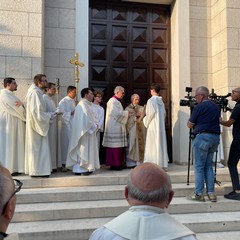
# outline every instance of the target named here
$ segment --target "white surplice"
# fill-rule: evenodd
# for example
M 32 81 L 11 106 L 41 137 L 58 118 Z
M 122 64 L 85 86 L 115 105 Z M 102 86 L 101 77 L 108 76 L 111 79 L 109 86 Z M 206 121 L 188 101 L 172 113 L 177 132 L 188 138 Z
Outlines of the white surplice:
M 167 213 L 165 213 L 163 209 L 156 207 L 149 206 L 145 205 L 140 205 L 138 206 L 133 206 L 127 211 L 112 220 L 101 227 L 94 231 L 89 240 L 106 240 L 104 239 L 119 240 L 172 240 L 196 240 L 195 234 L 189 229 L 181 223 Z
M 51 171 L 51 157 L 49 143 L 48 135 L 50 118 L 51 118 L 51 113 L 46 113 L 46 107 L 45 102 L 43 99 L 43 93 L 41 89 L 36 86 L 32 86 L 29 90 L 26 97 L 27 104 L 26 111 L 26 133 L 25 168 L 25 173 L 34 176 L 50 175 Z
M 56 117 L 51 120 L 50 119 L 50 124 L 49 128 L 48 135 L 50 146 L 51 157 L 52 165 L 52 169 L 56 169 L 57 167 L 61 167 L 61 165 L 57 163 L 57 143 L 58 145 L 57 133 L 58 129 L 57 128 L 57 117 Z M 55 103 L 53 99 L 49 96 L 46 94 L 45 95 L 44 93 L 43 98 L 46 104 L 46 112 L 52 113 L 56 112 L 57 108 Z
M 99 105 L 92 103 L 92 108 L 95 114 L 99 131 L 97 131 L 96 136 L 97 134 L 98 148 L 99 150 L 100 148 L 100 132 L 103 132 L 104 126 L 104 108 Z
M 95 170 L 100 168 L 99 159 L 97 140 L 96 135 L 97 127 L 95 115 L 92 109 L 91 104 L 88 100 L 82 99 L 76 107 L 74 116 L 73 121 L 71 138 L 69 144 L 68 155 L 66 165 L 66 167 L 73 167 L 73 172 L 76 173 L 95 171 Z
M 126 125 L 128 118 L 128 111 L 125 111 L 122 106 L 121 102 L 114 97 L 111 97 L 107 103 L 106 117 L 105 122 L 105 128 L 102 145 L 106 147 L 114 148 L 118 148 L 125 147 L 128 145 L 127 140 Z
M 163 168 L 168 168 L 168 162 L 167 143 L 166 138 L 165 121 L 165 117 L 166 113 L 164 104 L 161 96 L 153 96 L 147 101 L 146 110 L 146 115 L 143 120 L 143 122 L 147 130 L 146 140 L 145 147 L 144 162 L 151 162 L 156 164 Z
M 16 102 L 20 101 L 14 94 L 13 92 L 7 89 L 2 89 L 0 92 L 0 150 L 1 156 L 0 160 L 3 166 L 7 168 L 11 173 L 15 172 L 24 173 L 25 145 L 25 125 L 26 117 L 25 108 L 22 106 L 16 106 Z
M 59 110 L 62 114 L 63 113 L 60 117 L 61 122 L 60 133 L 60 137 L 61 157 L 61 162 L 62 164 L 66 164 L 67 155 L 68 147 L 70 139 L 72 126 L 73 117 L 72 113 L 75 109 L 75 100 L 69 97 L 69 96 L 65 96 L 59 103 Z

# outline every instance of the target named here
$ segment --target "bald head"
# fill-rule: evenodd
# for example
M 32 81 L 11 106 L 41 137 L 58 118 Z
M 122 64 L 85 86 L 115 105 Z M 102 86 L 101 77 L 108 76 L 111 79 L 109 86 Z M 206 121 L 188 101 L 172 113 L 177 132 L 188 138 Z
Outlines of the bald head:
M 0 163 L 0 175 L 3 175 L 11 179 L 12 179 L 12 177 L 10 172 L 7 168 L 3 167 Z
M 157 165 L 150 163 L 144 163 L 142 164 L 131 171 L 130 176 L 133 185 L 143 192 L 149 192 L 154 191 L 163 187 L 169 179 L 168 175 Z
M 143 163 L 133 169 L 130 173 L 128 180 L 127 188 L 128 192 L 128 199 L 134 200 L 134 202 L 138 201 L 138 204 L 158 205 L 162 205 L 166 208 L 166 203 L 170 204 L 169 198 L 173 196 L 173 192 L 171 186 L 171 182 L 168 174 L 163 171 L 158 165 L 151 163 Z

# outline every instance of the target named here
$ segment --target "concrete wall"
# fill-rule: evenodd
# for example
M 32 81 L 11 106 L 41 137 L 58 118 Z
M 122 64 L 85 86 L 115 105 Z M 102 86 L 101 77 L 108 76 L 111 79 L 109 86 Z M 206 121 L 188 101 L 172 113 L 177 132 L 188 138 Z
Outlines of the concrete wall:
M 172 73 L 171 71 L 172 87 L 172 131 L 173 161 L 182 164 L 187 163 L 188 157 L 189 130 L 186 125 L 189 117 L 190 111 L 189 107 L 180 107 L 179 100 L 184 98 L 185 95 L 186 97 L 185 88 L 191 85 L 190 78 L 190 32 L 189 9 L 189 0 L 181 2 L 177 1 L 172 4 L 171 21 L 171 61 L 172 67 L 171 65 Z
M 33 76 L 37 73 L 42 72 L 43 40 L 43 26 L 42 22 L 43 18 L 43 10 L 44 4 L 42 0 L 23 0 L 19 1 L 11 0 L 1 0 L 0 3 L 0 79 L 10 76 L 16 78 L 18 85 L 18 90 L 15 94 L 23 100 L 26 94 L 26 90 L 32 82 Z M 3 88 L 2 83 L 0 88 Z
M 56 82 L 56 78 L 60 78 L 60 89 L 59 100 L 66 95 L 66 87 L 70 85 L 75 85 L 74 66 L 69 63 L 70 59 L 74 58 L 75 50 L 75 0 L 45 0 L 45 37 L 44 35 L 45 49 L 44 64 L 45 74 L 47 75 L 48 81 L 52 82 Z
M 204 85 L 211 88 L 212 86 L 212 64 L 211 47 L 212 49 L 211 42 L 211 4 L 210 6 L 211 1 L 207 0 L 190 0 L 190 48 L 191 64 L 190 62 L 191 70 L 191 86 L 193 89 L 193 95 L 196 88 L 200 85 Z
M 213 85 L 218 91 L 218 95 L 225 95 L 233 89 L 240 86 L 239 80 L 240 72 L 240 23 L 239 19 L 240 13 L 240 1 L 236 1 L 232 0 L 228 1 L 220 0 L 221 1 L 211 0 L 211 22 L 212 32 L 211 36 L 212 42 L 212 59 L 213 57 L 212 65 Z M 232 128 L 223 127 L 223 143 L 224 147 L 225 163 L 227 160 L 230 145 L 232 138 Z M 222 117 L 226 120 L 230 117 L 230 112 L 222 114 Z M 229 102 L 230 106 L 233 107 L 235 103 L 230 101 Z

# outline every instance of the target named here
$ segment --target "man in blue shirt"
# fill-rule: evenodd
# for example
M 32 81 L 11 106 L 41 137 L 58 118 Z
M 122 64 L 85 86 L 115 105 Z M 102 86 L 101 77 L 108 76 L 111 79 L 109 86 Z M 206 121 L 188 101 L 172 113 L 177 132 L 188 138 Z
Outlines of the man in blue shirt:
M 212 163 L 214 153 L 217 149 L 219 144 L 220 136 L 220 128 L 219 123 L 220 111 L 218 106 L 208 98 L 209 94 L 209 91 L 206 87 L 202 86 L 196 89 L 195 97 L 198 104 L 194 107 L 191 115 L 189 120 L 187 124 L 188 127 L 193 129 L 193 133 L 195 137 L 193 141 L 194 163 L 195 190 L 191 195 L 187 196 L 187 199 L 205 202 L 204 193 L 204 179 L 206 183 L 206 191 L 208 198 L 211 202 L 216 202 L 217 198 L 214 191 L 214 173 Z
M 224 195 L 225 198 L 230 199 L 236 200 L 240 200 L 240 189 L 239 176 L 237 166 L 238 163 L 240 158 L 240 87 L 233 89 L 231 94 L 232 100 L 236 102 L 236 104 L 233 110 L 232 111 L 230 118 L 226 121 L 220 120 L 220 123 L 224 126 L 231 127 L 229 126 L 233 125 L 232 131 L 233 139 L 230 148 L 228 160 L 228 166 L 231 178 L 232 183 L 233 191 L 228 194 Z

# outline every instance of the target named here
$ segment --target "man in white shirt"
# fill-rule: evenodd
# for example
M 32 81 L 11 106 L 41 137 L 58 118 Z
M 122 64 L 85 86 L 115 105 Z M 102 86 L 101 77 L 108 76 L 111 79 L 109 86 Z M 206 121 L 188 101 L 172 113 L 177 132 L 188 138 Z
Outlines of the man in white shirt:
M 26 113 L 23 104 L 14 94 L 17 89 L 17 84 L 14 78 L 9 77 L 4 79 L 4 88 L 0 92 L 0 148 L 1 158 L 0 160 L 5 167 L 14 175 L 16 175 L 19 173 L 24 173 L 24 168 L 25 146 L 25 129 Z
M 94 231 L 89 240 L 131 240 L 135 239 L 142 240 L 164 239 L 173 240 L 197 240 L 193 232 L 181 223 L 164 211 L 164 209 L 168 208 L 173 197 L 174 193 L 172 189 L 171 182 L 169 175 L 162 170 L 158 165 L 151 163 L 143 163 L 132 170 L 129 175 L 127 185 L 125 188 L 125 197 L 131 207 L 125 212 L 95 231 Z
M 71 135 L 72 125 L 73 118 L 76 104 L 75 100 L 76 94 L 76 87 L 74 86 L 68 86 L 67 91 L 67 96 L 62 99 L 59 103 L 59 110 L 62 114 L 60 118 L 61 122 L 60 133 L 60 139 L 61 155 L 62 171 L 67 171 L 67 169 L 65 168 L 68 150 L 68 147 Z

